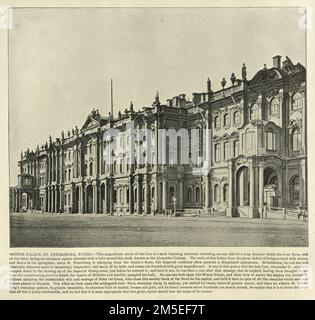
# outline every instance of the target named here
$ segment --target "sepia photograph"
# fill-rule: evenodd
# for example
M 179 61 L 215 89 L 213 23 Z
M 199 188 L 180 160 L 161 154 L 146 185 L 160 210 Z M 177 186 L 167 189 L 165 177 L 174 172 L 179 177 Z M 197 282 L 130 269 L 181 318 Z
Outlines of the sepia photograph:
M 8 38 L 10 211 L 10 247 L 40 248 L 125 247 L 308 247 L 308 175 L 307 160 L 306 41 L 305 10 L 299 7 L 153 8 L 24 7 L 10 8 Z

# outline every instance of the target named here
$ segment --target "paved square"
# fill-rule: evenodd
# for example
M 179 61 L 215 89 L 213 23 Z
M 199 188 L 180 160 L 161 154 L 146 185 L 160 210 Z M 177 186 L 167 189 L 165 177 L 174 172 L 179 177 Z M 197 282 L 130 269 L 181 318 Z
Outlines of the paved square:
M 247 247 L 258 246 L 273 247 L 308 246 L 308 224 L 302 221 L 249 219 L 218 217 L 178 217 L 124 216 L 123 217 L 98 215 L 76 215 L 29 213 L 12 213 L 10 217 L 10 247 L 135 247 L 178 246 L 187 247 L 210 246 L 234 247 L 238 246 Z

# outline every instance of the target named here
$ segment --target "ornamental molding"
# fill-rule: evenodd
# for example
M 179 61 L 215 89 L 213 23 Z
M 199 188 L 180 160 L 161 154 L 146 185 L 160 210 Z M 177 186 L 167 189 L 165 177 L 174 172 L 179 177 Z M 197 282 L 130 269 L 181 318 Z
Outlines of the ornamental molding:
M 265 163 L 266 168 L 268 166 L 274 167 L 278 169 L 282 168 L 283 164 L 282 160 L 278 159 L 280 158 L 275 157 L 271 156 L 273 157 L 265 157 L 264 161 Z

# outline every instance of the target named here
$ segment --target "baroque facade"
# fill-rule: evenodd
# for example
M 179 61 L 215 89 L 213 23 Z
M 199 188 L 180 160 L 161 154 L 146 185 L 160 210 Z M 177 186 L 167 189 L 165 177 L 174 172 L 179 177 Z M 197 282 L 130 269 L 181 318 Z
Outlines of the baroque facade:
M 184 93 L 167 100 L 166 104 L 161 104 L 158 93 L 152 105 L 136 112 L 131 104 L 129 108 L 115 116 L 102 116 L 97 109 L 90 113 L 82 127 L 61 134 L 61 138 L 51 139 L 35 150 L 22 152 L 19 164 L 18 186 L 10 189 L 11 211 L 16 212 L 30 210 L 71 213 L 149 214 L 173 209 L 175 205 L 177 210 L 224 214 L 230 217 L 241 216 L 253 218 L 262 216 L 264 206 L 279 208 L 307 207 L 306 98 L 306 70 L 300 63 L 294 64 L 288 57 L 281 63 L 281 56 L 274 56 L 272 68 L 264 67 L 256 73 L 252 79 L 247 79 L 246 65 L 242 66 L 240 79 L 232 73 L 229 86 L 223 77 L 221 90 L 212 91 L 211 83 L 208 79 L 205 93 L 194 93 L 191 102 Z M 201 165 L 190 160 L 193 144 L 189 144 L 189 161 L 183 164 L 170 162 L 169 158 L 162 165 L 158 160 L 162 145 L 158 133 L 159 129 L 173 129 L 177 132 L 184 127 L 190 135 L 191 129 L 212 129 L 200 140 L 207 147 L 199 150 L 199 159 L 206 152 L 209 156 L 209 169 L 200 175 L 193 173 Z M 104 137 L 104 131 L 115 128 L 121 132 L 110 155 L 114 159 L 111 163 L 103 156 L 108 142 Z M 134 145 L 134 162 L 129 161 L 126 147 Z M 129 132 L 128 125 L 132 121 L 134 125 L 133 133 Z M 142 158 L 151 157 L 152 161 L 138 161 Z M 152 135 L 146 136 L 146 129 L 151 129 Z M 174 151 L 167 145 L 167 154 Z M 181 154 L 179 146 L 177 154 Z

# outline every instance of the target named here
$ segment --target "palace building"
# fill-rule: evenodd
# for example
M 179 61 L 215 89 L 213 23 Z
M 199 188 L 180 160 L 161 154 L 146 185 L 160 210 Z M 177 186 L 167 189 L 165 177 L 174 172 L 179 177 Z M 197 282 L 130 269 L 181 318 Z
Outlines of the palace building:
M 274 56 L 272 68 L 265 66 L 248 80 L 245 63 L 241 69 L 241 78 L 232 73 L 229 85 L 224 78 L 221 82 L 222 89 L 213 92 L 208 78 L 205 92 L 193 93 L 191 101 L 185 94 L 176 95 L 163 104 L 157 94 L 152 105 L 135 112 L 133 105 L 117 115 L 102 116 L 97 109 L 89 114 L 81 128 L 76 128 L 48 141 L 34 150 L 22 152 L 19 164 L 18 186 L 10 189 L 10 208 L 13 213 L 34 210 L 48 212 L 77 214 L 149 214 L 174 209 L 186 212 L 197 212 L 254 218 L 262 217 L 264 206 L 279 208 L 307 207 L 307 154 L 306 125 L 306 69 L 299 63 L 294 64 L 287 56 L 282 63 L 280 56 Z M 187 129 L 189 142 L 188 163 L 180 163 L 181 146 L 176 150 L 178 162 L 170 161 L 173 150 L 167 141 L 163 144 L 158 133 L 159 129 L 174 129 L 175 134 L 181 129 Z M 205 164 L 192 161 L 192 146 L 190 134 L 192 129 L 209 132 L 199 140 L 205 149 L 199 148 L 199 158 L 208 159 L 208 169 L 196 175 L 196 168 Z M 108 158 L 105 151 L 109 141 L 104 138 L 104 131 L 117 128 L 121 133 L 114 143 L 114 147 Z M 160 163 L 158 159 L 163 145 L 167 149 L 166 163 Z M 134 162 L 130 161 L 127 149 L 131 144 L 134 148 Z M 132 133 L 127 127 L 131 121 L 135 125 Z M 152 161 L 139 161 L 150 157 Z M 148 128 L 152 134 L 146 135 Z

